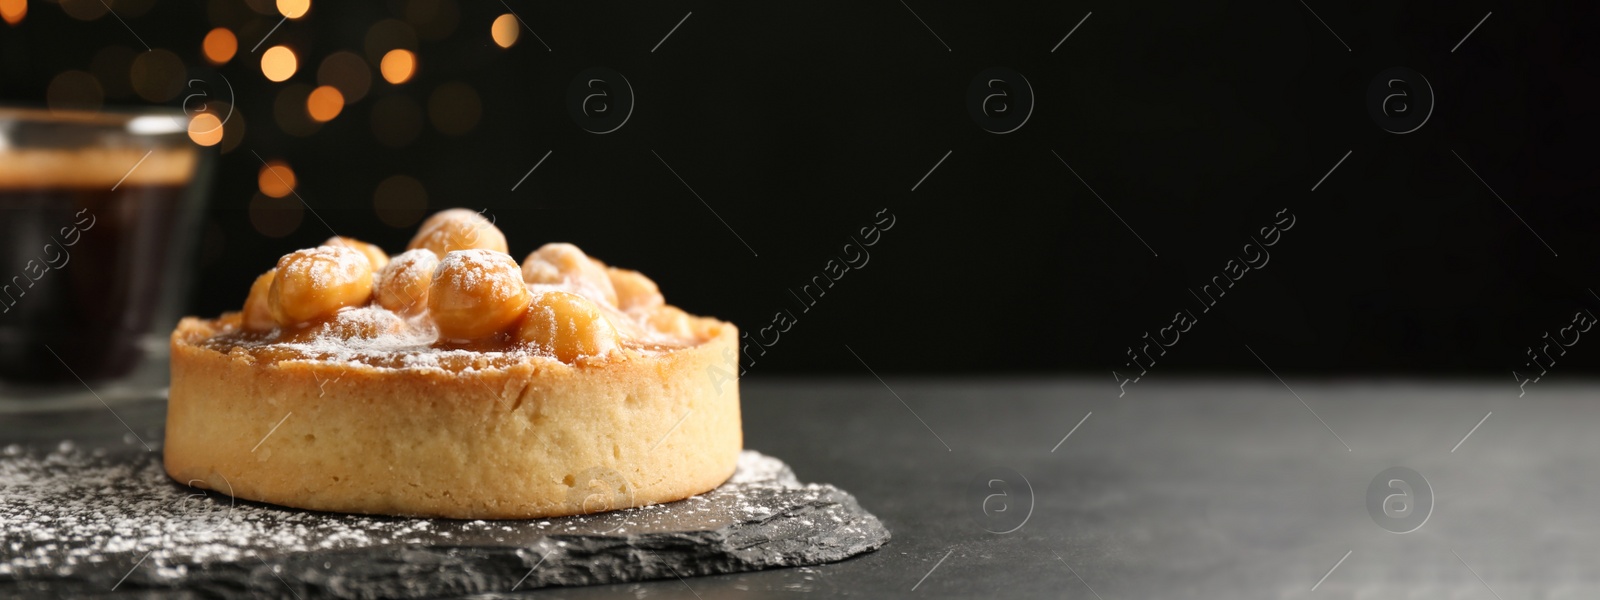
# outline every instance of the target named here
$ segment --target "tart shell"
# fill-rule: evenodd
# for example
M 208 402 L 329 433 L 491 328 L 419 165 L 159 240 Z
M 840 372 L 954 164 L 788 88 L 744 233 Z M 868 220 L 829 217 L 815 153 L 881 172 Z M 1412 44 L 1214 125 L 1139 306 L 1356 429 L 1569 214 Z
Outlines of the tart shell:
M 242 347 L 226 352 L 201 344 L 226 328 L 222 321 L 185 318 L 171 336 L 172 370 L 164 454 L 166 472 L 176 481 L 250 500 L 321 511 L 474 519 L 516 519 L 563 516 L 674 501 L 711 490 L 732 476 L 742 444 L 737 372 L 738 332 L 728 323 L 699 344 L 662 351 L 621 350 L 601 360 L 585 358 L 572 365 L 534 354 L 508 365 L 476 369 L 425 367 L 382 368 L 355 361 L 297 360 L 266 361 Z

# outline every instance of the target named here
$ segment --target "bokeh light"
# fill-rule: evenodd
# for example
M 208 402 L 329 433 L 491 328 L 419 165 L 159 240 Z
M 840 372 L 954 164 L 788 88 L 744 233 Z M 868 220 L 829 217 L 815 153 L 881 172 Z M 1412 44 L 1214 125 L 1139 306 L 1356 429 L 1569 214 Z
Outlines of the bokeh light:
M 331 86 L 324 85 L 316 88 L 308 95 L 306 107 L 309 115 L 314 121 L 325 122 L 332 120 L 342 111 L 345 101 L 339 90 Z
M 415 53 L 418 49 L 418 41 L 414 28 L 406 22 L 391 18 L 378 21 L 368 29 L 363 42 L 365 57 L 370 64 L 379 64 L 385 53 L 395 49 L 404 49 Z
M 93 75 L 83 71 L 69 70 L 58 74 L 50 81 L 46 93 L 48 109 L 52 112 L 81 111 L 96 112 L 103 106 L 104 94 L 100 85 Z
M 319 85 L 335 87 L 341 93 L 346 104 L 352 104 L 364 98 L 370 89 L 371 81 L 371 68 L 359 55 L 348 51 L 340 51 L 331 54 L 324 58 L 317 71 L 317 81 Z
M 282 82 L 293 76 L 297 69 L 297 58 L 290 49 L 282 45 L 278 45 L 267 49 L 263 54 L 261 60 L 261 69 L 266 78 L 274 82 Z
M 134 59 L 130 68 L 131 84 L 134 90 L 141 98 L 153 102 L 165 102 L 174 98 L 184 89 L 186 82 L 186 67 L 176 54 L 162 49 L 156 49 L 137 55 Z
M 455 30 L 459 22 L 459 9 L 453 0 L 410 0 L 405 4 L 403 15 L 406 21 L 413 26 L 418 36 L 426 40 L 436 41 L 448 38 Z
M 402 49 L 395 49 L 384 55 L 380 65 L 380 70 L 385 80 L 393 84 L 400 84 L 406 82 L 413 76 L 416 65 L 415 56 L 412 52 Z
M 245 4 L 248 5 L 249 9 L 260 15 L 269 16 L 273 17 L 275 22 L 281 15 L 276 8 L 275 0 L 245 0 Z
M 509 14 L 503 14 L 496 18 L 491 27 L 491 34 L 495 43 L 503 48 L 509 48 L 516 43 L 520 33 L 520 27 L 515 15 Z
M 251 21 L 255 15 L 247 2 L 241 2 L 237 0 L 206 0 L 206 10 L 209 24 L 214 27 L 225 27 L 237 32 Z
M 280 130 L 289 135 L 300 137 L 307 137 L 317 132 L 321 128 L 321 123 L 312 119 L 307 109 L 309 97 L 313 89 L 311 85 L 295 83 L 287 86 L 278 93 L 273 105 L 274 118 Z
M 227 63 L 235 54 L 237 50 L 237 37 L 228 29 L 219 27 L 211 30 L 203 40 L 203 51 L 207 59 L 214 65 L 221 65 Z
M 406 175 L 393 175 L 380 182 L 374 191 L 373 198 L 374 210 L 381 221 L 390 226 L 404 229 L 415 225 L 426 214 L 428 201 L 426 189 L 418 180 Z
M 380 98 L 371 111 L 371 125 L 374 136 L 378 142 L 388 147 L 397 148 L 403 147 L 413 142 L 421 132 L 423 123 L 422 110 L 411 98 L 403 94 L 396 94 Z
M 90 62 L 89 70 L 101 84 L 107 98 L 125 98 L 134 94 L 130 76 L 131 68 L 136 55 L 134 50 L 125 46 L 107 46 L 98 50 Z
M 202 146 L 211 146 L 216 145 L 224 139 L 224 127 L 222 121 L 216 116 L 210 113 L 197 113 L 190 121 L 188 125 L 188 134 L 191 140 Z
M 280 198 L 290 195 L 293 191 L 296 184 L 296 177 L 294 171 L 286 162 L 279 160 L 272 160 L 263 165 L 258 172 L 258 187 L 261 193 L 273 198 Z
M 273 238 L 285 237 L 297 230 L 304 218 L 304 207 L 296 198 L 277 198 L 257 193 L 251 200 L 249 206 L 249 215 L 252 226 L 262 235 Z
M 100 0 L 60 0 L 61 9 L 72 18 L 85 21 L 97 19 L 105 15 L 108 10 L 108 5 Z
M 226 102 L 213 101 L 211 105 L 216 114 L 229 115 L 223 127 L 223 138 L 220 145 L 221 152 L 225 154 L 238 147 L 244 137 L 246 129 L 246 120 L 243 114 L 237 111 L 230 112 L 231 108 Z
M 298 19 L 304 16 L 310 10 L 310 0 L 276 0 L 276 8 L 279 13 L 290 19 Z
M 156 0 L 105 0 L 105 4 L 109 5 L 115 10 L 115 14 L 122 19 L 126 20 L 141 16 L 148 12 L 156 4 Z
M 11 25 L 16 25 L 20 23 L 27 14 L 27 0 L 0 0 L 0 19 Z
M 482 111 L 479 97 L 475 90 L 466 84 L 459 82 L 451 82 L 439 86 L 431 94 L 428 101 L 428 112 L 429 118 L 435 128 L 442 133 L 453 135 L 465 134 L 475 128 L 481 116 Z

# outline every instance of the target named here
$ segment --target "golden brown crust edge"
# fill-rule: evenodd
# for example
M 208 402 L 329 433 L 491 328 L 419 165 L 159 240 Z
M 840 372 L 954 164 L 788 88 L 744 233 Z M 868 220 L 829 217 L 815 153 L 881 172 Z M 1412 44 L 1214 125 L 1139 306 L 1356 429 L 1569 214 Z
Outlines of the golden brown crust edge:
M 737 329 L 728 324 L 713 338 L 696 346 L 648 356 L 630 352 L 579 366 L 535 358 L 508 368 L 458 372 L 379 369 L 361 365 L 300 361 L 258 365 L 246 352 L 225 354 L 195 344 L 214 333 L 214 322 L 189 318 L 172 335 L 172 378 L 168 407 L 165 469 L 174 480 L 250 500 L 323 511 L 476 519 L 552 517 L 673 501 L 711 490 L 732 476 L 742 444 L 737 373 Z

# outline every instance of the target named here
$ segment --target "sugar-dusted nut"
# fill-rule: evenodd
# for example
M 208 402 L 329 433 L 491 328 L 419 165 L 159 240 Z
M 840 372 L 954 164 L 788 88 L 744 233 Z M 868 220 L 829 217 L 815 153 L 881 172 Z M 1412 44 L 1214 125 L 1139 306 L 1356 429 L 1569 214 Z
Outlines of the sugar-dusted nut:
M 275 277 L 276 269 L 271 269 L 257 277 L 251 286 L 246 300 L 242 310 L 242 326 L 246 329 L 252 331 L 268 331 L 278 326 L 271 313 L 269 298 L 271 287 Z
M 664 305 L 652 309 L 647 320 L 648 324 L 659 332 L 682 338 L 689 338 L 695 335 L 693 316 L 674 306 Z
M 576 246 L 568 243 L 548 243 L 528 255 L 523 262 L 522 273 L 524 280 L 532 284 L 567 284 L 573 286 L 576 292 L 593 300 L 617 307 L 618 296 L 604 265 L 588 256 Z
M 340 246 L 355 249 L 363 253 L 370 261 L 374 271 L 381 269 L 389 262 L 390 257 L 378 246 L 352 238 L 341 236 L 333 236 L 322 244 L 326 246 Z
M 694 317 L 691 321 L 691 329 L 697 338 L 703 340 L 713 339 L 719 336 L 726 323 L 711 317 Z
M 618 332 L 594 302 L 582 296 L 560 291 L 551 291 L 536 295 L 518 332 L 518 339 L 554 356 L 564 362 L 573 364 L 579 357 L 604 355 L 618 348 Z
M 372 264 L 361 251 L 341 246 L 321 246 L 316 248 L 298 250 L 279 259 L 269 293 L 269 305 L 274 321 L 283 326 L 300 324 L 331 315 L 344 306 L 357 306 L 367 303 L 372 294 Z
M 459 341 L 484 338 L 508 330 L 522 317 L 529 303 L 529 294 L 515 261 L 505 253 L 482 249 L 451 251 L 440 261 L 433 274 L 427 300 L 429 310 L 442 338 Z
M 653 308 L 664 304 L 664 299 L 656 283 L 638 271 L 609 267 L 605 269 L 617 297 L 616 307 L 625 311 L 637 308 Z
M 302 327 L 284 331 L 279 341 L 287 343 L 313 343 L 319 340 L 339 340 L 372 339 L 382 336 L 401 334 L 407 326 L 403 317 L 381 307 L 368 305 L 342 308 L 332 315 L 315 320 Z
M 434 214 L 423 222 L 415 236 L 408 245 L 408 249 L 429 249 L 441 258 L 455 250 L 483 249 L 506 253 L 508 248 L 504 235 L 490 220 L 475 212 L 462 208 L 453 208 Z
M 381 307 L 365 306 L 361 307 L 350 307 L 339 310 L 332 319 L 327 320 L 321 327 L 324 336 L 345 339 L 363 338 L 369 339 L 384 335 L 400 333 L 405 327 L 405 321 L 397 314 Z
M 375 294 L 377 303 L 384 308 L 403 314 L 416 314 L 426 308 L 429 288 L 439 259 L 432 251 L 425 249 L 407 250 L 395 256 L 375 276 Z

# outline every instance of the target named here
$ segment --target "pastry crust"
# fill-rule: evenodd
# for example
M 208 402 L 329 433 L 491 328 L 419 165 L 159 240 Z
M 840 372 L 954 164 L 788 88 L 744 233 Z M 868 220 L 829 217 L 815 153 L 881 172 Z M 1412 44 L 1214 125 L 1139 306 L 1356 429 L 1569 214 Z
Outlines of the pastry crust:
M 217 343 L 218 336 L 237 330 L 237 314 L 214 320 L 185 318 L 171 336 L 172 378 L 168 408 L 165 468 L 175 481 L 251 500 L 314 510 L 470 519 L 505 519 L 561 516 L 673 501 L 713 489 L 732 475 L 742 444 L 737 376 L 738 332 L 733 325 L 716 321 L 698 343 L 676 347 L 627 347 L 603 357 L 585 357 L 571 364 L 539 354 L 516 355 L 474 365 L 375 366 L 371 361 L 279 357 Z

